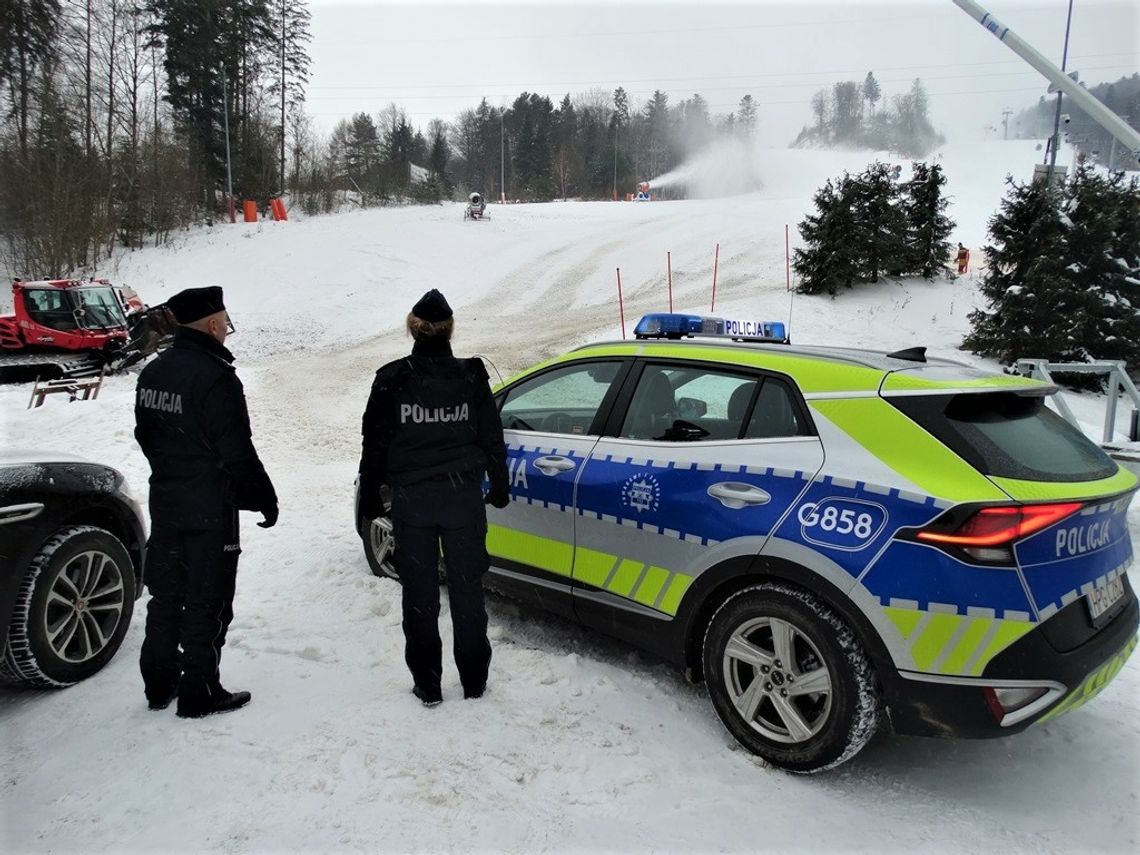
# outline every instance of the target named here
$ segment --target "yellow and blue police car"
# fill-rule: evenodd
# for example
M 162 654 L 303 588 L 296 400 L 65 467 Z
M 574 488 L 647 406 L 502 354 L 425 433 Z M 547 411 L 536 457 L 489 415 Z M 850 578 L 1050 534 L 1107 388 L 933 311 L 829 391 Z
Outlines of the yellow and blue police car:
M 1077 708 L 1107 685 L 1137 645 L 1138 606 L 1125 572 L 1133 557 L 1126 515 L 1139 481 L 1044 404 L 1056 388 L 1028 378 L 988 373 L 914 349 L 892 353 L 787 344 L 783 324 L 668 314 L 645 316 L 632 340 L 587 345 L 527 370 L 495 390 L 508 445 L 512 502 L 503 510 L 488 509 L 492 587 L 655 653 L 705 682 L 720 720 L 740 743 L 775 766 L 801 773 L 826 769 L 853 757 L 882 725 L 908 735 L 1000 737 Z M 374 568 L 391 548 L 391 538 L 364 533 Z

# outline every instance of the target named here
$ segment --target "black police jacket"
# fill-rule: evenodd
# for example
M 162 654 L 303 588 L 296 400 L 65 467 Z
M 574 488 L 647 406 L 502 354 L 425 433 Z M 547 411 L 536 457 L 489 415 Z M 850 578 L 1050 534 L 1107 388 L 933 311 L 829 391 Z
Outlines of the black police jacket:
M 488 376 L 480 359 L 455 359 L 447 340 L 422 339 L 416 342 L 411 355 L 383 366 L 376 374 L 362 422 L 363 445 L 360 467 L 360 490 L 366 495 L 377 495 L 381 484 L 406 485 L 444 475 L 468 476 L 480 480 L 485 471 L 494 490 L 507 491 L 506 449 L 499 415 L 491 394 Z
M 254 447 L 243 387 L 232 365 L 233 355 L 213 337 L 188 327 L 178 327 L 172 347 L 162 353 L 141 371 L 136 389 L 135 436 L 151 466 L 149 505 L 153 522 L 188 529 L 214 528 L 232 522 L 232 508 L 265 512 L 277 508 L 276 492 Z

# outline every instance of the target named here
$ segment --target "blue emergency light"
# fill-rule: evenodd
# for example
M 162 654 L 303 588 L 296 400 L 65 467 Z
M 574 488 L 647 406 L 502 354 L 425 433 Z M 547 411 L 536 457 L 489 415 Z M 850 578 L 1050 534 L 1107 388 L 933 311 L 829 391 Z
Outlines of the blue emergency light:
M 676 339 L 691 336 L 723 337 L 740 340 L 782 343 L 789 343 L 784 322 L 731 319 L 707 316 L 667 313 L 644 314 L 634 329 L 635 338 L 641 339 L 654 338 Z

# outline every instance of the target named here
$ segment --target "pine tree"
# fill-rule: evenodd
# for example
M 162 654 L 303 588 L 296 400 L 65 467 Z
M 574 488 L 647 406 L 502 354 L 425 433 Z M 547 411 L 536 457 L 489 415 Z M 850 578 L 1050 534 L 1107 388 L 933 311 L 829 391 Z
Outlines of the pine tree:
M 948 238 L 955 225 L 945 213 L 949 203 L 942 190 L 946 182 L 941 165 L 918 162 L 913 165 L 912 178 L 904 187 L 902 204 L 907 223 L 907 272 L 916 272 L 925 278 L 932 279 L 937 271 L 943 270 L 950 253 L 950 245 Z
M 1058 263 L 1067 282 L 1070 334 L 1079 361 L 1098 359 L 1123 360 L 1133 366 L 1140 364 L 1140 251 L 1140 195 L 1135 178 L 1128 184 L 1119 173 L 1107 178 L 1082 165 L 1067 188 L 1063 211 L 1068 220 L 1063 256 Z
M 740 100 L 738 109 L 737 126 L 741 135 L 746 140 L 751 141 L 754 135 L 757 121 L 757 112 L 755 103 L 751 95 L 747 94 Z
M 818 213 L 806 215 L 798 227 L 806 246 L 793 251 L 793 267 L 799 279 L 798 292 L 808 294 L 827 293 L 834 297 L 841 287 L 850 288 L 858 275 L 859 263 L 858 250 L 851 237 L 856 224 L 854 212 L 856 191 L 855 182 L 846 174 L 834 183 L 829 179 L 812 200 Z
M 447 173 L 447 169 L 450 153 L 446 138 L 445 130 L 443 122 L 436 121 L 431 131 L 429 162 L 430 168 L 440 186 L 444 196 L 451 196 L 452 185 Z
M 873 117 L 875 110 L 875 104 L 881 99 L 881 87 L 871 71 L 869 71 L 866 76 L 862 85 L 862 98 L 867 101 L 870 107 L 870 112 Z
M 976 353 L 995 358 L 1007 366 L 1019 358 L 1034 356 L 1067 362 L 1078 356 L 1065 314 L 1072 309 L 1068 302 L 1068 283 L 1060 260 L 1067 229 L 1061 214 L 1061 190 L 1043 182 L 1023 184 L 1007 178 L 1009 189 L 998 212 L 989 222 L 990 243 L 985 248 L 989 266 L 979 288 L 989 308 L 976 310 L 969 315 L 972 329 L 963 344 Z
M 298 110 L 304 102 L 310 60 L 306 46 L 312 40 L 309 28 L 311 16 L 304 0 L 272 0 L 273 29 L 276 42 L 274 51 L 277 62 L 276 72 L 267 91 L 277 96 L 280 113 L 280 187 L 284 190 L 286 171 L 286 115 L 288 110 Z
M 878 283 L 881 272 L 898 275 L 907 270 L 907 221 L 901 206 L 897 184 L 891 179 L 888 165 L 878 162 L 871 165 L 852 182 L 855 205 L 854 229 L 848 238 L 859 250 L 859 277 Z

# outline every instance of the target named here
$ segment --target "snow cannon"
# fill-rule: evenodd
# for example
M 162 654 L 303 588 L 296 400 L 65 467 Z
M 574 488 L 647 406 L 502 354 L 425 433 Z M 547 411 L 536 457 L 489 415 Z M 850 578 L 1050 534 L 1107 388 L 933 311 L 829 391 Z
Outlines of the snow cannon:
M 486 219 L 485 212 L 486 203 L 481 194 L 473 191 L 469 196 L 469 200 L 464 213 L 464 220 L 475 220 Z

